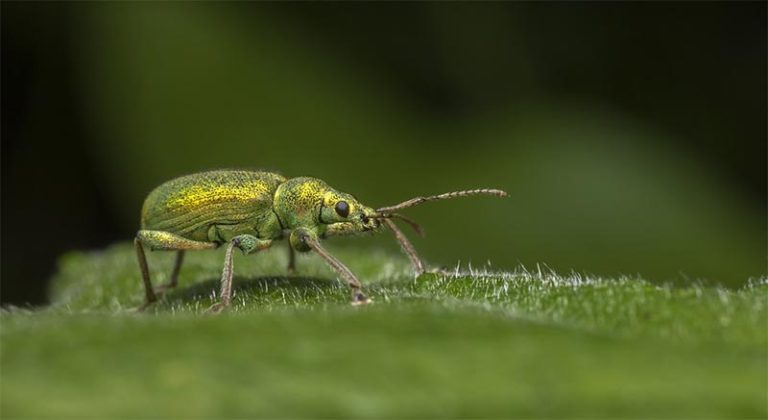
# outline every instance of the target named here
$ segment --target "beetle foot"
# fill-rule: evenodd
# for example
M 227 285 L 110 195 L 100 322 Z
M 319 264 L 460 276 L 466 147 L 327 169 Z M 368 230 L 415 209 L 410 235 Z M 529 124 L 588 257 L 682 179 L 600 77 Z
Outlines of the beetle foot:
M 362 293 L 360 292 L 353 292 L 353 301 L 350 303 L 354 306 L 359 306 L 369 304 L 371 304 L 373 301 Z
M 132 313 L 142 313 L 148 308 L 153 305 L 156 301 L 145 301 L 145 302 L 140 305 L 140 306 L 128 309 L 127 312 Z
M 213 315 L 217 315 L 223 312 L 228 306 L 220 302 L 214 304 L 205 311 L 206 314 Z

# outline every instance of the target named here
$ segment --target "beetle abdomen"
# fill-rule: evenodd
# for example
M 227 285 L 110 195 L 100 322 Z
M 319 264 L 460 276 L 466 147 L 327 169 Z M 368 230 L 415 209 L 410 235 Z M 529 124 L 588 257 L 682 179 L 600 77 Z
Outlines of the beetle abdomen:
M 236 170 L 219 170 L 188 175 L 171 180 L 159 186 L 150 193 L 143 204 L 141 229 L 166 231 L 190 238 L 200 236 L 213 224 L 229 225 L 242 223 L 255 224 L 268 217 L 272 217 L 272 205 L 274 192 L 286 178 L 276 173 Z

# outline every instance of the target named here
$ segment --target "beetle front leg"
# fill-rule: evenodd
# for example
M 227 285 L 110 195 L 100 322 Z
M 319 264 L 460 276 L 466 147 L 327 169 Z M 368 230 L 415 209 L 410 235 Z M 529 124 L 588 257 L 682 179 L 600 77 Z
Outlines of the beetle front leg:
M 246 255 L 260 251 L 269 248 L 273 241 L 260 239 L 252 235 L 244 234 L 233 237 L 228 244 L 226 249 L 224 265 L 221 278 L 220 301 L 211 306 L 207 312 L 214 314 L 218 314 L 231 304 L 233 271 L 233 256 L 234 248 L 238 248 Z
M 322 257 L 326 262 L 348 285 L 352 290 L 352 305 L 358 305 L 367 304 L 372 301 L 361 291 L 362 285 L 355 275 L 342 263 L 321 246 L 316 234 L 306 229 L 296 229 L 291 234 L 290 241 L 292 245 L 299 247 L 299 250 L 312 250 Z

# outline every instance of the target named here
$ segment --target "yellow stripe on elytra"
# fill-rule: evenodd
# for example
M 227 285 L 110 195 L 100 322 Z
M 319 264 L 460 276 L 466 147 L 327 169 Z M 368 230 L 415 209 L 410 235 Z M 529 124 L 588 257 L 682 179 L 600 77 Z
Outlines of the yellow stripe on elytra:
M 205 203 L 216 201 L 256 201 L 264 198 L 265 194 L 269 193 L 267 185 L 261 181 L 256 181 L 235 186 L 231 185 L 194 185 L 181 190 L 176 194 L 168 199 L 166 203 L 167 208 L 193 208 Z

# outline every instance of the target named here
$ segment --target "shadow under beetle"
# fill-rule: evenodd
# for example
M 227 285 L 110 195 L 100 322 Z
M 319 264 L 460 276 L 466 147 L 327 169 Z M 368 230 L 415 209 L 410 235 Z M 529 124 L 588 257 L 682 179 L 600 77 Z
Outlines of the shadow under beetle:
M 217 313 L 231 304 L 232 295 L 233 253 L 235 247 L 247 255 L 269 248 L 275 240 L 287 238 L 289 242 L 289 273 L 295 270 L 294 251 L 303 252 L 313 251 L 322 257 L 328 264 L 351 288 L 353 305 L 371 302 L 361 290 L 361 283 L 353 273 L 322 246 L 319 240 L 331 236 L 351 235 L 378 230 L 385 226 L 393 232 L 401 247 L 411 260 L 416 276 L 425 272 L 424 264 L 404 234 L 393 222 L 393 218 L 403 220 L 421 234 L 421 228 L 414 222 L 396 211 L 429 201 L 479 194 L 506 196 L 506 192 L 494 189 L 478 189 L 452 192 L 428 197 L 417 197 L 393 206 L 375 209 L 362 205 L 352 195 L 337 191 L 321 180 L 307 177 L 287 178 L 276 173 L 240 170 L 216 170 L 179 177 L 160 185 L 149 194 L 144 203 L 141 216 L 141 229 L 137 233 L 134 243 L 146 293 L 146 306 L 156 301 L 159 293 L 176 286 L 185 250 L 214 249 L 227 243 L 221 283 L 220 300 L 208 310 Z M 169 282 L 156 288 L 152 287 L 144 250 L 145 246 L 152 250 L 177 250 L 177 255 Z

